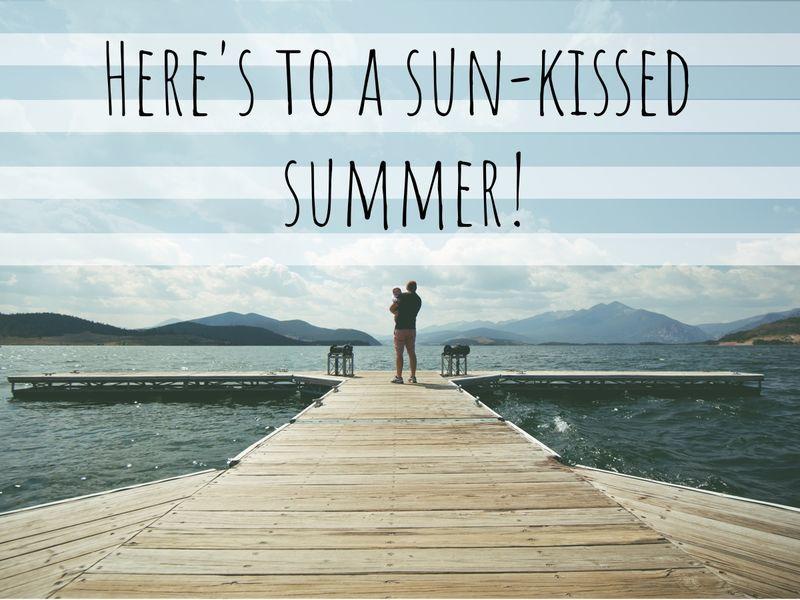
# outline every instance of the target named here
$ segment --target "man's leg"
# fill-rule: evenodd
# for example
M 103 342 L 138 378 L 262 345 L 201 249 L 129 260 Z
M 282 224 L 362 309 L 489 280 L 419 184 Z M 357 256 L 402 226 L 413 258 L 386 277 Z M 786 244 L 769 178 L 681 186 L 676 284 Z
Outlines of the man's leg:
M 400 335 L 398 334 L 398 330 L 395 330 L 394 335 L 394 341 L 396 356 L 396 375 L 398 378 L 402 378 L 403 360 L 403 355 L 404 341 Z
M 416 331 L 412 330 L 409 335 L 406 339 L 406 349 L 408 353 L 409 359 L 410 374 L 411 378 L 415 378 L 416 376 L 417 359 L 415 349 L 415 337 Z

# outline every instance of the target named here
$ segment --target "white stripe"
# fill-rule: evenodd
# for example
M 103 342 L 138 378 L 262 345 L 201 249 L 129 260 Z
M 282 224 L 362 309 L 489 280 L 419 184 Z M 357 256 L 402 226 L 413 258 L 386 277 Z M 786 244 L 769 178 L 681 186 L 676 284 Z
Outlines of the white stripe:
M 246 199 L 273 200 L 277 204 L 291 204 L 292 196 L 284 178 L 284 167 L 0 167 L 0 199 Z M 800 199 L 800 167 L 524 167 L 521 174 L 520 199 L 671 199 L 686 198 L 709 199 Z M 516 171 L 514 167 L 498 167 L 496 182 L 492 190 L 496 199 L 515 198 Z M 462 169 L 462 185 L 471 188 L 462 197 L 479 199 L 483 197 L 483 170 L 481 162 Z M 300 198 L 311 198 L 310 166 L 307 161 L 292 167 L 289 173 L 292 186 Z M 388 167 L 386 178 L 389 198 L 403 198 L 405 173 L 404 167 Z M 333 170 L 333 196 L 337 199 L 348 198 L 349 168 L 340 164 Z M 327 162 L 317 160 L 315 164 L 316 196 L 321 203 L 327 200 L 328 178 Z M 453 165 L 442 168 L 443 197 L 450 199 L 457 197 L 458 173 Z M 411 164 L 421 194 L 427 195 L 433 169 L 429 166 L 418 166 Z M 371 194 L 378 168 L 373 165 L 356 165 L 365 190 Z M 490 182 L 492 170 L 487 167 L 487 177 Z
M 129 104 L 127 116 L 121 116 L 117 105 L 114 116 L 108 116 L 106 100 L 0 100 L 0 131 L 23 133 L 63 132 L 78 133 L 151 132 L 282 133 L 473 133 L 556 132 L 628 133 L 641 132 L 800 132 L 800 100 L 690 100 L 682 113 L 673 117 L 667 116 L 665 102 L 651 101 L 647 108 L 657 113 L 657 117 L 641 118 L 636 102 L 625 117 L 616 117 L 613 112 L 621 107 L 621 102 L 614 102 L 603 117 L 569 115 L 572 106 L 564 102 L 565 117 L 558 116 L 551 103 L 547 104 L 544 117 L 539 117 L 539 101 L 502 100 L 498 116 L 492 116 L 485 103 L 478 103 L 476 116 L 469 116 L 467 101 L 454 102 L 453 112 L 447 118 L 436 115 L 431 104 L 426 104 L 419 115 L 410 118 L 406 113 L 414 108 L 414 101 L 383 101 L 383 116 L 377 116 L 375 106 L 369 106 L 364 116 L 358 116 L 359 101 L 341 100 L 334 103 L 330 113 L 323 118 L 315 115 L 307 102 L 297 102 L 293 115 L 287 115 L 285 101 L 257 101 L 252 114 L 243 118 L 237 114 L 246 108 L 244 102 L 211 100 L 200 103 L 200 109 L 210 114 L 204 118 L 195 118 L 184 112 L 184 117 L 159 115 L 149 118 L 137 117 L 135 105 Z M 581 109 L 592 112 L 601 108 L 601 102 L 581 102 Z M 162 105 L 153 102 L 151 108 L 160 109 Z
M 312 51 L 320 48 L 329 52 L 335 65 L 341 66 L 366 64 L 370 48 L 376 49 L 379 65 L 405 65 L 409 50 L 419 49 L 413 64 L 431 64 L 431 51 L 437 50 L 440 64 L 449 63 L 450 47 L 456 48 L 457 64 L 468 64 L 470 51 L 474 50 L 483 65 L 492 64 L 497 49 L 503 51 L 502 65 L 540 65 L 542 49 L 548 49 L 548 57 L 553 57 L 557 50 L 584 50 L 584 63 L 590 64 L 595 52 L 601 48 L 606 50 L 602 64 L 612 64 L 617 51 L 627 49 L 629 53 L 622 64 L 637 64 L 642 50 L 653 50 L 658 54 L 648 60 L 648 64 L 665 64 L 666 49 L 677 51 L 692 65 L 800 65 L 800 34 L 791 33 L 557 33 L 541 34 L 478 33 L 324 34 L 288 34 L 270 33 L 248 34 L 129 34 L 109 33 L 87 34 L 0 34 L 0 65 L 105 66 L 105 44 L 107 40 L 118 50 L 113 56 L 116 63 L 120 39 L 126 41 L 126 64 L 137 66 L 139 49 L 153 51 L 155 56 L 146 58 L 155 74 L 159 75 L 158 58 L 168 48 L 177 51 L 184 68 L 191 69 L 192 53 L 195 49 L 209 53 L 200 59 L 200 65 L 237 64 L 242 49 L 251 49 L 245 64 L 284 66 L 284 56 L 276 53 L 276 49 L 300 49 L 302 54 L 293 58 L 293 64 L 307 66 Z M 219 53 L 223 38 L 227 45 L 225 55 Z M 561 62 L 568 64 L 573 57 L 565 54 Z
M 429 234 L 321 234 L 297 232 L 266 234 L 0 234 L 0 265 L 242 265 L 267 260 L 288 265 L 339 265 L 358 266 L 377 265 L 442 266 L 465 265 L 750 265 L 800 265 L 800 234 L 493 234 L 489 233 Z

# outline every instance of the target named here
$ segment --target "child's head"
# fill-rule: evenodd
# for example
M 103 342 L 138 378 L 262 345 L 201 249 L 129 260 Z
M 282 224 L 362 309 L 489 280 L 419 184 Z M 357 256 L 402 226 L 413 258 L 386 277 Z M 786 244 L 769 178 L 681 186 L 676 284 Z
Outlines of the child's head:
M 394 289 L 393 287 L 392 293 L 395 298 L 397 298 L 401 295 L 402 291 L 399 287 L 395 287 Z

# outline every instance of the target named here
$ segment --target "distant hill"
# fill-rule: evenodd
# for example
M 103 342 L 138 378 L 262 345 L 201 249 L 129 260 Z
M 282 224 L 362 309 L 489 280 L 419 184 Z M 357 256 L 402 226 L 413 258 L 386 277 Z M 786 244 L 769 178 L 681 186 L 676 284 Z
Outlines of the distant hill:
M 526 343 L 504 338 L 492 338 L 481 336 L 470 336 L 468 337 L 456 337 L 442 341 L 440 344 L 445 345 L 471 345 L 496 346 L 507 346 L 524 345 Z
M 800 317 L 800 308 L 797 308 L 789 310 L 762 314 L 726 323 L 712 323 L 697 325 L 713 339 L 718 339 L 729 334 L 754 328 L 761 325 L 793 317 Z
M 302 320 L 279 320 L 254 313 L 227 312 L 191 320 L 191 322 L 211 326 L 248 326 L 266 329 L 287 337 L 305 342 L 321 342 L 333 344 L 340 344 L 349 343 L 355 345 L 380 345 L 379 341 L 365 332 L 354 329 L 331 329 L 316 326 Z
M 451 344 L 498 345 L 518 345 L 531 343 L 527 337 L 499 329 L 486 327 L 478 327 L 461 331 L 451 330 L 434 331 L 417 335 L 417 339 L 420 344 L 432 344 L 436 345 Z M 472 342 L 464 341 L 472 338 Z
M 177 323 L 184 321 L 182 319 L 174 318 L 168 318 L 148 328 L 149 329 Z
M 495 327 L 496 323 L 484 320 L 478 320 L 476 321 L 464 321 L 454 322 L 438 325 L 427 326 L 418 330 L 418 336 L 437 333 L 441 333 L 449 331 L 463 331 L 485 327 Z
M 607 304 L 599 304 L 587 309 L 567 312 L 547 313 L 536 318 L 513 323 L 506 326 L 539 342 L 602 343 L 626 343 L 630 344 L 653 343 L 693 343 L 708 340 L 708 335 L 698 328 L 681 322 L 662 314 L 642 309 L 635 309 L 619 302 L 612 302 Z
M 118 336 L 127 335 L 128 331 L 124 329 L 109 325 L 76 317 L 54 313 L 19 313 L 15 314 L 0 314 L 0 339 L 17 337 L 24 338 L 35 338 L 70 335 L 89 333 L 97 335 Z
M 173 324 L 155 328 L 142 332 L 137 332 L 143 336 L 163 336 L 167 335 L 192 337 L 217 343 L 221 345 L 248 345 L 259 346 L 304 345 L 308 342 L 301 342 L 262 328 L 245 326 L 209 326 L 191 322 L 181 322 Z
M 305 345 L 309 343 L 284 336 L 262 328 L 242 326 L 226 326 L 216 327 L 188 322 L 179 323 L 142 330 L 125 329 L 72 316 L 53 313 L 21 313 L 17 314 L 0 314 L 0 344 L 133 345 Z
M 800 344 L 800 317 L 793 317 L 763 324 L 753 328 L 733 333 L 722 337 L 719 341 L 720 344 L 729 343 L 754 344 L 758 345 L 763 344 Z
M 710 336 L 698 327 L 686 324 L 659 313 L 630 307 L 618 302 L 599 304 L 587 309 L 548 312 L 522 319 L 492 323 L 488 326 L 460 330 L 450 327 L 420 335 L 421 343 L 447 343 L 453 339 L 474 338 L 486 338 L 497 344 L 503 339 L 513 344 L 527 343 L 531 344 L 554 343 L 587 344 L 600 344 L 695 343 L 708 340 Z

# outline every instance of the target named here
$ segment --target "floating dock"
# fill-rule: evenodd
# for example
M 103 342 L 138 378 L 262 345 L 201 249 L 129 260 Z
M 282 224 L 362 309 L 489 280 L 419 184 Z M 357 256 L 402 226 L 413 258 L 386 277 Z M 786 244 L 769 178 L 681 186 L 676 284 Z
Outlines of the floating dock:
M 462 379 L 464 383 L 496 385 L 502 386 L 521 385 L 537 388 L 596 391 L 606 389 L 623 388 L 633 390 L 662 389 L 672 388 L 685 391 L 697 388 L 709 388 L 733 390 L 760 390 L 764 379 L 764 374 L 729 371 L 607 371 L 572 370 L 541 371 L 491 372 L 478 372 Z
M 240 453 L 227 470 L 211 471 L 0 515 L 0 595 L 8 597 L 623 597 L 742 597 L 747 595 L 793 597 L 800 594 L 800 510 L 563 464 L 554 451 L 502 418 L 457 384 L 432 373 L 420 373 L 418 385 L 393 385 L 387 372 L 364 372 L 346 381 L 315 377 L 333 388 L 285 425 Z
M 14 396 L 20 397 L 71 392 L 97 393 L 146 392 L 158 393 L 179 392 L 260 391 L 283 388 L 291 384 L 312 389 L 328 385 L 324 379 L 311 375 L 298 376 L 284 373 L 266 372 L 75 372 L 66 373 L 51 373 L 7 377 Z M 662 387 L 709 387 L 743 389 L 759 389 L 764 378 L 763 374 L 725 371 L 519 371 L 515 372 L 480 372 L 462 379 L 466 384 L 521 385 L 557 389 L 582 387 L 613 386 L 635 389 Z
M 330 380 L 310 375 L 301 377 L 293 374 L 270 372 L 191 372 L 187 371 L 169 372 L 84 372 L 75 371 L 64 373 L 47 373 L 35 375 L 11 376 L 7 378 L 11 386 L 13 396 L 18 397 L 50 395 L 77 392 L 92 394 L 117 394 L 127 392 L 163 394 L 173 392 L 206 392 L 249 391 L 258 392 L 285 389 L 290 386 L 315 390 L 326 389 L 331 386 Z

